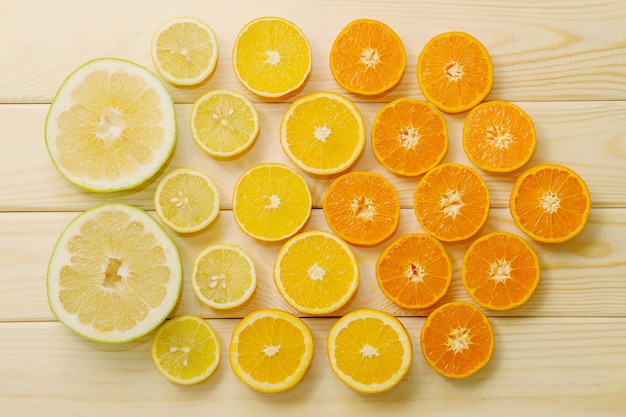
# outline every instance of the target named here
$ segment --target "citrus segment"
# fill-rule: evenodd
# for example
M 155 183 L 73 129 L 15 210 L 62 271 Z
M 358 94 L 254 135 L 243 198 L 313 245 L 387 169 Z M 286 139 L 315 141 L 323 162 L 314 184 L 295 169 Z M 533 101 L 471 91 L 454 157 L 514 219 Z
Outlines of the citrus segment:
M 112 192 L 133 188 L 152 178 L 166 162 L 175 147 L 177 128 L 174 106 L 167 90 L 158 78 L 146 68 L 125 60 L 110 58 L 100 58 L 85 63 L 68 76 L 59 89 L 49 109 L 45 124 L 45 141 L 51 159 L 63 177 L 75 185 L 87 190 L 99 192 Z
M 242 153 L 253 145 L 259 133 L 260 127 L 258 115 L 254 104 L 240 93 L 226 90 L 214 90 L 203 95 L 193 105 L 190 116 L 190 132 L 197 145 L 211 156 L 222 158 L 233 157 Z
M 452 268 L 450 259 L 441 243 L 431 235 L 415 233 L 403 236 L 397 239 L 384 249 L 378 258 L 376 265 L 376 278 L 381 289 L 387 297 L 402 307 L 412 309 L 426 308 L 432 306 L 444 296 L 450 285 L 452 277 Z
M 524 166 L 530 159 L 536 147 L 536 135 L 534 125 L 529 116 L 519 107 L 511 103 L 500 101 L 490 101 L 479 104 L 468 113 L 463 126 L 463 145 L 465 153 L 473 164 L 483 170 L 493 172 L 511 172 Z
M 543 164 L 528 169 L 518 177 L 511 192 L 509 208 L 516 225 L 526 234 L 535 240 L 543 242 L 561 242 L 571 239 L 582 231 L 587 222 L 591 206 L 591 198 L 587 187 L 583 179 L 576 173 L 567 167 L 551 164 Z
M 406 55 L 403 43 L 398 35 L 387 25 L 379 21 L 368 19 L 359 19 L 351 22 L 343 28 L 334 41 L 330 54 L 330 66 L 333 77 L 340 86 L 350 92 L 365 95 L 373 95 L 380 94 L 390 89 L 399 83 L 406 68 Z
M 406 176 L 419 176 L 439 164 L 447 154 L 448 146 L 448 134 L 445 120 L 435 107 L 424 101 L 408 98 L 399 98 L 385 105 L 376 115 L 372 127 L 371 138 L 374 155 L 380 163 L 393 173 Z
M 302 379 L 309 367 L 313 354 L 313 340 L 311 332 L 305 323 L 299 318 L 289 313 L 273 309 L 263 309 L 254 311 L 242 319 L 233 331 L 229 351 L 229 356 L 231 367 L 235 375 L 245 384 L 258 391 L 272 393 L 284 391 L 294 386 Z
M 323 92 L 315 93 L 299 98 L 293 102 L 282 119 L 280 131 L 281 146 L 291 161 L 306 172 L 319 175 L 327 175 L 334 174 L 344 171 L 354 164 L 363 151 L 365 144 L 365 128 L 361 113 L 351 101 L 339 94 Z
M 491 324 L 485 315 L 476 307 L 471 304 L 463 302 L 450 302 L 439 307 L 429 314 L 423 326 L 420 336 L 422 351 L 425 360 L 441 375 L 452 378 L 464 378 L 474 374 L 480 370 L 490 361 L 494 347 L 494 336 Z
M 307 183 L 302 176 L 287 166 L 277 163 L 262 163 L 254 166 L 242 174 L 235 184 L 232 211 L 238 226 L 248 235 L 261 241 L 277 241 L 291 237 L 301 229 L 309 218 L 312 207 L 312 199 Z
M 440 240 L 450 242 L 465 240 L 477 233 L 486 221 L 489 212 L 490 202 L 489 193 L 484 181 L 478 173 L 471 168 L 452 163 L 447 163 L 438 166 L 426 173 L 416 187 L 414 194 L 414 210 L 417 218 L 424 229 Z
M 409 336 L 401 322 L 396 318 L 381 311 L 370 309 L 360 309 L 351 312 L 338 319 L 330 329 L 327 340 L 327 353 L 331 369 L 341 380 L 354 390 L 365 393 L 374 393 L 386 391 L 397 385 L 405 375 L 410 367 L 412 360 L 412 346 Z
M 220 212 L 220 202 L 219 191 L 213 182 L 204 172 L 189 168 L 179 168 L 169 173 L 161 179 L 156 189 L 154 199 L 156 211 L 160 219 L 173 230 L 182 233 L 190 233 L 200 231 L 213 222 Z
M 255 291 L 257 283 L 256 269 L 253 261 L 243 249 L 235 245 L 229 244 L 216 244 L 207 247 L 197 255 L 192 266 L 191 279 L 192 288 L 198 299 L 212 308 L 221 309 L 235 308 L 245 303 Z
M 296 90 L 302 86 L 308 77 L 311 70 L 311 52 L 309 42 L 299 27 L 288 20 L 276 17 L 261 17 L 248 22 L 240 31 L 235 41 L 232 56 L 234 71 L 240 82 L 250 91 L 260 96 L 267 97 L 281 97 Z
M 159 327 L 152 340 L 150 351 L 153 362 L 160 373 L 172 382 L 183 385 L 188 385 L 202 382 L 211 376 L 218 367 L 220 360 L 220 345 L 216 333 L 208 322 L 201 318 L 193 315 L 183 315 L 167 321 Z
M 493 232 L 475 240 L 468 249 L 463 259 L 462 266 L 462 279 L 464 286 L 472 298 L 483 307 L 495 310 L 508 310 L 524 304 L 531 296 L 539 283 L 540 275 L 540 270 L 537 256 L 533 249 L 519 236 L 505 232 Z
M 148 333 L 160 324 L 174 308 L 179 298 L 182 282 L 182 266 L 177 248 L 159 224 L 147 213 L 137 208 L 121 204 L 106 204 L 82 213 L 69 223 L 59 237 L 50 259 L 47 276 L 47 294 L 50 307 L 59 320 L 69 328 L 82 336 L 99 342 L 118 343 L 134 340 Z
M 323 204 L 325 217 L 329 225 L 337 234 L 350 243 L 364 245 L 374 245 L 383 241 L 395 232 L 399 223 L 400 211 L 400 203 L 396 192 L 393 186 L 386 178 L 379 174 L 370 172 L 355 171 L 344 174 L 333 181 L 326 192 Z
M 351 298 L 357 289 L 359 282 L 359 269 L 356 257 L 349 246 L 339 238 L 328 232 L 315 230 L 298 234 L 287 241 L 280 249 L 274 267 L 274 279 L 277 289 L 289 305 L 301 312 L 309 314 L 325 314 L 333 312 L 345 305 Z
M 428 41 L 418 57 L 417 72 L 418 83 L 425 97 L 442 111 L 449 113 L 459 113 L 469 110 L 485 99 L 490 92 L 493 84 L 494 74 L 492 61 L 485 47 L 475 37 L 463 32 L 450 32 L 437 35 Z
M 212 28 L 202 20 L 195 18 L 183 16 L 173 18 L 161 25 L 154 33 L 151 45 L 151 54 L 153 62 L 159 74 L 172 84 L 184 86 L 196 85 L 206 80 L 214 73 L 218 60 L 218 44 L 216 35 Z

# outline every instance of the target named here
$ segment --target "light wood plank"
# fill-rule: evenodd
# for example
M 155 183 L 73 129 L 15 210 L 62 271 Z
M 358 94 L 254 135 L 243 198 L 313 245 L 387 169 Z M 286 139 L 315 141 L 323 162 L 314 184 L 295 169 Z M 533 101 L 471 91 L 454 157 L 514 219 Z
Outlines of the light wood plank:
M 399 87 L 384 98 L 421 95 L 415 75 L 417 58 L 424 44 L 433 36 L 444 31 L 459 30 L 471 33 L 483 42 L 492 56 L 496 74 L 492 97 L 514 101 L 606 100 L 625 100 L 623 80 L 626 75 L 626 48 L 623 34 L 626 12 L 619 0 L 592 2 L 583 0 L 546 2 L 530 1 L 521 5 L 513 1 L 458 1 L 448 2 L 424 1 L 384 3 L 343 0 L 330 2 L 321 0 L 307 1 L 274 0 L 266 3 L 253 0 L 233 0 L 223 4 L 185 0 L 169 2 L 136 1 L 129 5 L 125 0 L 113 0 L 105 2 L 53 0 L 44 7 L 36 0 L 4 2 L 0 6 L 0 38 L 3 42 L 2 76 L 0 80 L 0 102 L 50 102 L 61 82 L 74 69 L 89 59 L 105 56 L 115 56 L 132 60 L 153 70 L 149 51 L 151 35 L 161 23 L 173 16 L 190 15 L 204 19 L 214 28 L 219 39 L 220 61 L 213 79 L 197 89 L 181 89 L 169 86 L 177 102 L 193 102 L 197 94 L 217 87 L 242 89 L 231 68 L 231 49 L 238 32 L 251 19 L 265 15 L 275 15 L 287 18 L 299 25 L 309 39 L 313 53 L 313 75 L 301 94 L 322 90 L 341 91 L 330 75 L 327 59 L 334 38 L 350 20 L 367 17 L 384 21 L 398 33 L 405 45 L 408 63 L 406 73 Z
M 424 318 L 402 318 L 413 342 L 413 363 L 406 377 L 390 391 L 377 395 L 359 395 L 341 382 L 331 371 L 326 358 L 325 339 L 334 319 L 304 319 L 313 332 L 315 349 L 311 367 L 298 386 L 282 394 L 264 395 L 251 390 L 234 376 L 228 363 L 227 348 L 236 320 L 218 319 L 209 321 L 217 332 L 222 348 L 221 363 L 214 375 L 204 383 L 190 387 L 175 386 L 160 375 L 152 364 L 149 352 L 150 335 L 125 345 L 109 346 L 83 340 L 57 323 L 0 323 L 0 402 L 5 416 L 23 416 L 36 414 L 50 416 L 84 415 L 97 416 L 148 414 L 157 416 L 213 414 L 248 415 L 253 409 L 255 416 L 291 416 L 295 414 L 334 416 L 356 415 L 369 416 L 413 414 L 443 416 L 461 412 L 475 415 L 500 417 L 505 409 L 507 416 L 547 415 L 594 416 L 621 416 L 626 406 L 626 321 L 622 319 L 582 319 L 492 318 L 496 342 L 492 360 L 481 372 L 465 380 L 449 380 L 437 374 L 423 359 L 419 344 L 419 335 Z

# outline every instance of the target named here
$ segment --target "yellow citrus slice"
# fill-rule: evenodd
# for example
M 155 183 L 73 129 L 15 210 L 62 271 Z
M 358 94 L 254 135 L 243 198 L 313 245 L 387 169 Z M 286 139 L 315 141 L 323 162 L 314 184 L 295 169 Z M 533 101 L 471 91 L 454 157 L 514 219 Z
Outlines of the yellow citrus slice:
M 193 138 L 197 145 L 211 156 L 222 158 L 233 157 L 239 155 L 252 146 L 259 133 L 259 118 L 255 107 L 251 101 L 241 94 L 233 91 L 223 90 L 214 90 L 203 95 L 193 105 L 190 116 L 190 130 Z
M 262 163 L 254 166 L 245 172 L 236 182 L 233 194 L 232 210 L 236 221 L 241 230 L 253 238 L 264 241 L 277 241 L 291 237 L 301 229 L 309 218 L 312 207 L 312 199 L 307 183 L 301 175 L 285 165 L 277 163 Z
M 210 324 L 200 317 L 193 315 L 183 315 L 170 320 L 161 325 L 153 337 L 150 351 L 153 362 L 160 373 L 172 382 L 183 385 L 195 384 L 203 381 L 210 377 L 218 367 L 220 360 L 220 345 L 216 333 Z
M 354 390 L 365 393 L 374 393 L 386 391 L 397 385 L 402 379 L 410 367 L 412 360 L 412 346 L 410 338 L 406 330 L 400 321 L 387 313 L 371 309 L 360 309 L 348 313 L 338 320 L 330 329 L 327 340 L 327 351 L 331 369 L 341 380 Z
M 325 92 L 320 92 L 301 97 L 293 102 L 282 119 L 280 131 L 281 146 L 291 161 L 306 172 L 319 175 L 330 175 L 344 171 L 353 165 L 364 149 L 366 132 L 362 116 L 355 104 L 343 96 L 335 93 Z
M 218 309 L 227 309 L 237 307 L 245 303 L 255 291 L 257 283 L 256 269 L 253 260 L 242 248 L 231 244 L 216 244 L 207 247 L 197 256 L 193 264 L 191 275 L 192 288 L 197 297 L 208 306 Z
M 106 204 L 82 213 L 69 223 L 59 237 L 49 262 L 47 277 L 47 294 L 50 307 L 59 320 L 74 332 L 92 340 L 109 343 L 119 343 L 134 340 L 150 332 L 165 320 L 176 304 L 180 295 L 182 282 L 182 266 L 178 251 L 171 239 L 155 219 L 142 210 L 123 204 Z
M 49 109 L 45 124 L 45 141 L 51 159 L 63 177 L 78 187 L 95 192 L 112 192 L 133 188 L 153 177 L 167 161 L 175 146 L 177 130 L 176 117 L 173 102 L 166 88 L 154 74 L 145 68 L 125 60 L 110 58 L 101 58 L 87 62 L 70 74 L 60 87 Z
M 180 233 L 190 233 L 199 231 L 205 228 L 215 220 L 219 213 L 220 207 L 219 191 L 213 182 L 204 172 L 189 168 L 179 168 L 169 173 L 161 179 L 156 189 L 154 199 L 156 211 L 160 219 L 173 230 Z
M 287 303 L 299 311 L 308 314 L 325 314 L 333 312 L 345 305 L 351 298 L 357 289 L 360 277 L 357 259 L 349 246 L 342 240 L 331 233 L 324 231 L 314 230 L 301 233 L 288 240 L 280 249 L 274 267 L 274 280 L 277 288 Z
M 247 23 L 240 31 L 235 41 L 232 54 L 233 66 L 236 75 L 245 88 L 259 96 L 268 97 L 281 97 L 298 89 L 304 84 L 311 71 L 311 52 L 309 42 L 299 27 L 292 22 L 282 18 L 268 16 L 257 18 Z
M 153 35 L 151 46 L 151 53 L 153 62 L 159 74 L 170 83 L 183 86 L 196 85 L 206 80 L 214 73 L 218 60 L 218 42 L 214 31 L 208 24 L 197 18 L 182 16 L 173 18 L 161 25 Z
M 311 332 L 305 323 L 299 318 L 289 313 L 280 310 L 270 309 L 255 310 L 242 319 L 233 331 L 229 351 L 229 360 L 234 374 L 245 384 L 258 391 L 272 393 L 284 391 L 294 386 L 302 379 L 309 367 L 313 354 L 313 340 Z

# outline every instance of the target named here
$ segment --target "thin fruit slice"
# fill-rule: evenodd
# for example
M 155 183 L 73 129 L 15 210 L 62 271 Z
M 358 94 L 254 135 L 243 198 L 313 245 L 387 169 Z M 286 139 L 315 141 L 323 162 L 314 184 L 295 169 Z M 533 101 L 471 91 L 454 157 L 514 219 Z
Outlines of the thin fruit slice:
M 229 352 L 229 356 L 231 367 L 235 375 L 245 384 L 258 391 L 270 393 L 282 392 L 294 386 L 302 379 L 309 367 L 313 354 L 313 340 L 311 332 L 305 323 L 299 318 L 289 313 L 274 309 L 263 309 L 254 311 L 242 319 L 233 331 Z
M 309 42 L 299 27 L 292 22 L 282 18 L 268 16 L 257 18 L 249 22 L 242 28 L 237 37 L 234 44 L 232 57 L 235 74 L 242 84 L 250 91 L 260 96 L 267 97 L 279 97 L 284 96 L 300 88 L 306 82 L 311 70 L 311 52 Z
M 153 62 L 159 74 L 172 84 L 183 86 L 191 86 L 199 84 L 211 77 L 217 65 L 219 52 L 217 38 L 212 28 L 205 22 L 196 18 L 183 16 L 173 18 L 161 25 L 153 35 L 151 46 L 151 53 Z
M 279 251 L 274 267 L 274 282 L 282 297 L 294 308 L 303 313 L 310 314 L 327 314 L 335 311 L 344 306 L 352 297 L 358 286 L 360 278 L 358 262 L 351 248 L 342 240 L 331 233 L 318 230 L 314 230 L 301 233 L 293 237 L 284 244 Z
M 351 167 L 361 154 L 364 148 L 366 132 L 362 116 L 356 105 L 346 98 L 339 94 L 327 92 L 320 92 L 301 97 L 293 102 L 282 119 L 280 131 L 281 146 L 286 154 L 293 163 L 305 171 L 316 175 L 329 175 L 339 173 Z
M 200 231 L 212 223 L 218 215 L 220 210 L 220 202 L 219 191 L 211 179 L 203 172 L 196 169 L 186 168 L 179 168 L 169 173 L 161 179 L 156 189 L 154 199 L 156 211 L 160 219 L 173 230 L 180 233 L 190 233 Z
M 211 376 L 218 367 L 220 360 L 220 345 L 217 335 L 211 325 L 200 317 L 193 315 L 183 315 L 167 321 L 159 327 L 152 340 L 150 352 L 153 362 L 160 373 L 172 382 L 183 385 L 188 385 L 202 382 Z
M 246 302 L 253 294 L 257 285 L 256 269 L 253 260 L 243 249 L 238 246 L 230 244 L 215 244 L 207 247 L 194 259 L 191 275 L 191 282 L 194 293 L 205 304 L 216 309 L 228 309 L 240 306 Z
M 45 138 L 47 149 L 54 164 L 64 178 L 78 187 L 94 192 L 112 192 L 133 188 L 153 177 L 167 161 L 175 147 L 177 128 L 175 111 L 173 102 L 166 88 L 154 74 L 145 68 L 125 60 L 110 58 L 100 58 L 85 63 L 67 77 L 59 89 L 50 107 L 45 124 Z
M 49 305 L 56 316 L 62 323 L 75 332 L 92 340 L 109 343 L 119 343 L 134 340 L 148 333 L 161 324 L 174 308 L 179 298 L 182 282 L 182 265 L 177 248 L 158 222 L 144 211 L 134 207 L 118 203 L 103 205 L 82 213 L 69 223 L 59 237 L 49 262 L 47 277 L 47 293 Z
M 374 245 L 383 241 L 392 235 L 398 227 L 400 214 L 400 203 L 396 192 L 392 184 L 384 176 L 372 172 L 354 171 L 343 175 L 335 179 L 328 188 L 323 202 L 324 212 L 328 224 L 337 234 L 350 243 L 361 245 Z
M 376 115 L 372 127 L 371 138 L 374 155 L 380 163 L 393 173 L 406 176 L 419 176 L 438 165 L 446 155 L 448 150 L 448 132 L 445 120 L 435 107 L 427 102 L 410 98 L 399 98 L 385 105 Z
M 327 340 L 327 350 L 330 366 L 334 373 L 346 384 L 354 390 L 365 393 L 376 393 L 386 391 L 397 385 L 405 375 L 410 367 L 412 360 L 412 345 L 407 331 L 398 319 L 384 312 L 371 309 L 359 309 L 345 315 L 335 322 L 329 332 Z
M 241 230 L 253 238 L 264 241 L 277 241 L 291 237 L 299 231 L 309 219 L 312 207 L 312 198 L 307 184 L 304 177 L 285 165 L 277 163 L 262 163 L 254 166 L 245 172 L 237 181 L 234 188 L 232 210 L 236 221 Z
M 330 54 L 330 67 L 333 77 L 340 86 L 350 92 L 363 95 L 376 95 L 388 91 L 399 83 L 406 68 L 406 55 L 404 46 L 399 36 L 387 25 L 379 21 L 368 19 L 359 19 L 351 22 L 343 28 L 334 41 Z
M 381 289 L 386 296 L 401 307 L 412 309 L 422 309 L 432 306 L 446 294 L 452 279 L 452 267 L 450 259 L 441 243 L 431 235 L 418 233 L 401 236 L 390 244 L 379 256 L 376 265 L 376 278 Z
M 459 113 L 469 110 L 485 99 L 490 92 L 493 84 L 494 74 L 492 61 L 485 47 L 475 37 L 463 32 L 446 32 L 438 35 L 429 40 L 418 57 L 417 76 L 419 85 L 426 98 L 441 110 L 448 113 Z
M 585 226 L 591 209 L 591 198 L 586 184 L 578 174 L 566 167 L 553 164 L 543 164 L 528 169 L 519 176 L 513 187 L 510 198 L 510 212 L 516 224 L 522 231 L 533 239 L 542 242 L 554 243 L 568 240 L 579 234 Z
M 483 170 L 493 172 L 512 172 L 524 166 L 531 158 L 536 147 L 536 135 L 534 125 L 531 119 L 519 106 L 503 101 L 496 100 L 482 103 L 473 108 L 468 114 L 463 125 L 463 145 L 465 153 L 473 164 Z
M 465 240 L 473 236 L 482 228 L 488 216 L 490 204 L 489 192 L 483 179 L 477 172 L 470 168 L 462 165 L 451 163 L 447 163 L 438 166 L 426 173 L 416 187 L 414 195 L 414 210 L 417 218 L 424 229 L 440 240 L 450 242 Z
M 474 374 L 480 370 L 490 361 L 494 347 L 494 336 L 491 324 L 488 319 L 480 309 L 468 303 L 462 302 L 450 302 L 439 307 L 428 315 L 423 326 L 420 337 L 422 352 L 425 359 L 439 374 L 452 378 L 464 378 Z
M 537 255 L 530 245 L 519 236 L 506 232 L 493 232 L 475 240 L 468 249 L 463 259 L 462 266 L 462 279 L 464 286 L 474 301 L 483 307 L 495 310 L 508 310 L 524 304 L 531 296 L 535 290 L 540 280 L 540 270 Z
M 251 147 L 259 134 L 260 127 L 258 114 L 253 103 L 240 93 L 226 90 L 214 90 L 203 95 L 193 105 L 190 116 L 190 129 L 192 137 L 198 146 L 213 157 L 225 158 L 237 156 Z

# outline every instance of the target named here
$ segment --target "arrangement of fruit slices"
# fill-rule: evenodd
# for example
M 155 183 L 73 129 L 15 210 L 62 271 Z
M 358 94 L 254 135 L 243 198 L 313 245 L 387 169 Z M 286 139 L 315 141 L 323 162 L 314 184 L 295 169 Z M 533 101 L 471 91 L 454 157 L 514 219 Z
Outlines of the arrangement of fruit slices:
M 413 211 L 425 232 L 402 236 L 387 244 L 378 257 L 375 273 L 380 289 L 391 301 L 406 309 L 431 309 L 419 337 L 424 360 L 446 378 L 467 378 L 488 364 L 494 349 L 494 333 L 483 310 L 467 302 L 441 302 L 453 277 L 445 243 L 472 240 L 462 261 L 462 282 L 470 297 L 485 310 L 505 310 L 518 307 L 530 299 L 540 280 L 540 263 L 531 245 L 518 235 L 497 231 L 476 238 L 489 216 L 489 191 L 479 171 L 458 164 L 444 163 L 449 139 L 444 114 L 467 113 L 463 127 L 463 149 L 473 165 L 485 172 L 514 173 L 528 164 L 537 145 L 533 120 L 518 106 L 502 101 L 485 101 L 493 84 L 493 64 L 485 47 L 473 35 L 453 31 L 433 37 L 419 54 L 416 77 L 426 101 L 402 97 L 381 107 L 372 124 L 372 151 L 383 167 L 397 175 L 417 178 Z M 233 215 L 242 232 L 261 242 L 282 242 L 273 271 L 277 291 L 291 307 L 307 315 L 327 315 L 347 305 L 357 289 L 360 278 L 358 260 L 349 245 L 377 246 L 395 233 L 400 219 L 400 205 L 393 185 L 380 174 L 352 171 L 365 146 L 365 127 L 357 105 L 338 93 L 318 92 L 294 100 L 280 125 L 280 143 L 289 160 L 306 173 L 319 176 L 337 175 L 326 192 L 323 210 L 332 233 L 318 230 L 303 231 L 312 207 L 307 178 L 285 165 L 270 162 L 251 167 L 238 179 L 233 195 Z M 170 381 L 183 385 L 204 382 L 219 366 L 221 347 L 209 321 L 189 314 L 166 320 L 180 296 L 182 278 L 181 257 L 166 231 L 146 212 L 123 204 L 107 204 L 79 215 L 60 236 L 49 263 L 47 282 L 49 305 L 61 322 L 78 334 L 103 343 L 129 342 L 155 330 L 150 351 L 156 368 Z M 45 140 L 50 157 L 62 176 L 77 186 L 95 192 L 113 192 L 136 187 L 153 177 L 167 162 L 175 146 L 177 128 L 173 103 L 165 87 L 150 70 L 125 60 L 104 58 L 90 61 L 67 76 L 52 103 L 46 119 Z M 412 361 L 411 337 L 398 319 L 382 311 L 364 308 L 342 315 L 329 330 L 327 344 L 328 363 L 336 376 L 356 391 L 371 393 L 389 390 L 402 380 Z M 285 311 L 263 308 L 244 317 L 235 328 L 228 351 L 231 367 L 239 380 L 261 392 L 279 392 L 291 388 L 305 376 L 313 354 L 313 338 L 304 320 Z M 311 72 L 311 50 L 303 31 L 292 22 L 276 17 L 260 17 L 243 26 L 233 45 L 233 68 L 244 89 L 261 97 L 280 98 L 295 94 L 304 86 Z M 592 204 L 583 179 L 567 167 L 543 163 L 519 174 L 511 192 L 509 210 L 518 229 L 535 241 L 557 243 L 571 239 L 583 230 Z M 368 98 L 386 93 L 399 84 L 406 68 L 406 55 L 400 37 L 388 26 L 373 19 L 351 21 L 337 36 L 330 51 L 330 70 L 337 84 L 351 94 Z M 253 146 L 260 129 L 256 105 L 237 91 L 214 90 L 200 97 L 192 108 L 189 124 L 195 144 L 213 158 L 236 158 Z M 154 33 L 151 50 L 154 65 L 161 78 L 176 86 L 196 86 L 209 80 L 218 62 L 218 45 L 212 28 L 197 18 L 179 17 L 164 23 Z M 205 305 L 218 310 L 238 308 L 252 298 L 258 284 L 254 262 L 244 249 L 227 243 L 207 247 L 194 259 L 191 280 L 194 293 Z M 178 234 L 197 233 L 211 226 L 220 212 L 218 188 L 204 172 L 182 167 L 163 176 L 153 198 L 159 220 Z

